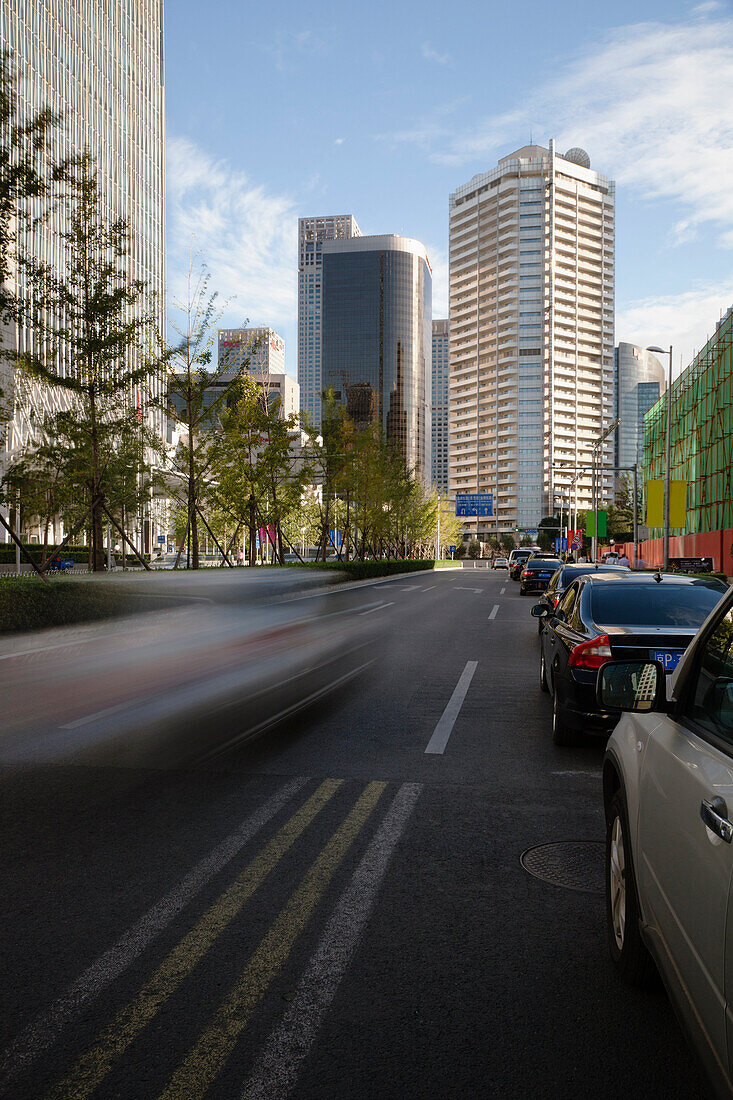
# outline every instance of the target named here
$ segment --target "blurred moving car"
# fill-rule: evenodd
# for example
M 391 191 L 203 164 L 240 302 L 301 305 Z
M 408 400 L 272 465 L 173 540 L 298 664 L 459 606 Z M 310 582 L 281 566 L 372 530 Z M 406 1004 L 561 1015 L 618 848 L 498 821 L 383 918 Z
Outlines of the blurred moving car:
M 281 571 L 224 569 L 205 586 L 189 574 L 180 581 L 187 594 L 176 597 L 175 575 L 144 575 L 136 587 L 140 597 L 161 601 L 169 591 L 171 606 L 101 623 L 80 624 L 34 635 L 6 635 L 0 638 L 0 690 L 5 708 L 0 754 L 2 764 L 79 764 L 159 768 L 180 767 L 218 756 L 343 686 L 371 662 L 377 624 L 342 603 L 338 591 L 312 589 L 313 578 Z
M 695 636 L 671 681 L 669 701 L 663 664 L 646 658 L 607 663 L 598 674 L 598 707 L 619 720 L 608 742 L 603 765 L 603 794 L 606 824 L 606 918 L 608 950 L 616 970 L 627 983 L 643 986 L 654 963 L 718 1096 L 733 1094 L 733 1022 L 731 988 L 733 968 L 733 700 L 733 589 L 729 589 Z
M 579 733 L 607 735 L 615 723 L 615 716 L 598 708 L 596 697 L 597 670 L 610 659 L 631 658 L 660 662 L 666 672 L 673 672 L 699 627 L 727 590 L 719 580 L 670 574 L 634 574 L 625 569 L 622 574 L 601 571 L 581 576 L 571 583 L 557 607 L 550 614 L 545 606 L 538 604 L 531 610 L 533 614 L 548 621 L 540 637 L 540 688 L 553 696 L 552 740 L 560 746 L 576 743 Z
M 520 595 L 524 596 L 533 593 L 541 593 L 545 591 L 557 569 L 561 568 L 562 562 L 556 557 L 534 556 L 525 563 L 520 574 Z
M 494 559 L 492 563 L 492 569 L 503 569 L 508 570 L 509 566 L 508 559 L 504 557 L 499 557 Z
M 555 572 L 547 588 L 538 601 L 540 606 L 546 606 L 549 614 L 557 607 L 570 583 L 577 577 L 601 571 L 605 573 L 611 572 L 622 573 L 628 576 L 628 568 L 611 565 L 605 566 L 589 564 L 569 564 L 563 566 Z M 545 622 L 544 618 L 538 618 L 538 633 L 541 633 Z

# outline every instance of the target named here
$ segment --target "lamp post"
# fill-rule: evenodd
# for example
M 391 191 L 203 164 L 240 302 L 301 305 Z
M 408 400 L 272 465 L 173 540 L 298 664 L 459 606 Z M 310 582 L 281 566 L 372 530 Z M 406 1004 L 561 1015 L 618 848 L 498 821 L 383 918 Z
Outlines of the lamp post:
M 660 347 L 650 345 L 646 350 L 653 353 L 669 355 L 669 369 L 668 378 L 666 432 L 665 451 L 665 478 L 664 511 L 663 545 L 664 555 L 664 568 L 669 569 L 669 533 L 670 499 L 671 459 L 671 403 L 673 346 L 670 346 L 668 351 Z
M 595 523 L 594 529 L 595 533 L 592 539 L 592 559 L 595 563 L 597 559 L 597 542 L 598 538 L 597 531 L 598 527 L 597 488 L 597 484 L 596 459 L 598 450 L 609 436 L 616 430 L 620 422 L 618 416 L 611 423 L 602 433 L 594 443 L 592 449 L 592 492 L 593 508 Z M 601 480 L 602 482 L 603 460 L 601 453 Z

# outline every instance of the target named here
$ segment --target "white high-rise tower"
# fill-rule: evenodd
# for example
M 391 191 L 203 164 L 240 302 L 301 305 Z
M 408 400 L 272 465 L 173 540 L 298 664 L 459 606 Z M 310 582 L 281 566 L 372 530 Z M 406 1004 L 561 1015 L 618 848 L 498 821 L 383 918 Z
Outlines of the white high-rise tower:
M 534 527 L 564 499 L 564 507 L 591 508 L 593 444 L 613 418 L 614 344 L 614 183 L 591 169 L 588 155 L 580 148 L 558 155 L 551 140 L 549 149 L 530 144 L 501 159 L 495 169 L 475 177 L 450 196 L 450 493 L 494 492 L 495 516 L 468 526 L 481 535 Z M 610 468 L 602 480 L 600 500 L 611 495 L 613 478 Z M 603 445 L 606 462 L 612 463 L 613 438 Z
M 324 240 L 334 240 L 361 236 L 361 232 L 352 214 L 334 216 L 299 218 L 298 315 L 298 380 L 300 387 L 301 413 L 306 413 L 314 426 L 321 426 L 321 321 L 322 299 L 322 244 Z

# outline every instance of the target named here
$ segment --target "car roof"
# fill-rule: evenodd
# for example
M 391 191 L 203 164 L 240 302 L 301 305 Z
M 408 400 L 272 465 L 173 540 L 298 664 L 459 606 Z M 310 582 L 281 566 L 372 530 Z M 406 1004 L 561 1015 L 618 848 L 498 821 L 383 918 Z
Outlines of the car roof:
M 720 579 L 715 578 L 673 573 L 639 573 L 624 568 L 623 571 L 609 569 L 604 572 L 602 566 L 598 574 L 594 573 L 585 575 L 582 579 L 587 583 L 593 584 L 600 581 L 618 583 L 623 582 L 646 585 L 656 584 L 703 585 L 707 587 L 719 586 L 722 592 L 728 587 Z

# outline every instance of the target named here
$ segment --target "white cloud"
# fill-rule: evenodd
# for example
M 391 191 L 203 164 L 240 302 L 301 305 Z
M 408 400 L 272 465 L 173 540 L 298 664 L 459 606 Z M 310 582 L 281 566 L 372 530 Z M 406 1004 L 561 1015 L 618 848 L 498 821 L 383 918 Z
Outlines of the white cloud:
M 234 298 L 226 318 L 249 319 L 252 324 L 268 324 L 276 327 L 291 324 L 296 312 L 297 290 L 297 208 L 289 196 L 270 193 L 222 160 L 214 160 L 194 143 L 182 138 L 173 138 L 167 145 L 167 217 L 169 289 L 171 295 L 180 297 L 190 248 L 200 253 L 211 273 L 211 289 L 220 292 L 222 302 Z
M 428 41 L 422 43 L 421 52 L 424 59 L 431 61 L 443 66 L 453 66 L 453 57 L 448 53 L 441 54 L 432 47 Z
M 334 145 L 339 146 L 343 144 L 345 139 L 340 137 L 336 139 L 335 138 Z
M 714 330 L 715 323 L 733 302 L 733 273 L 730 278 L 713 286 L 701 285 L 681 294 L 645 298 L 621 307 L 616 313 L 616 340 L 634 343 L 640 346 L 673 346 L 674 376 L 689 364 L 694 355 L 705 343 Z M 660 357 L 666 366 L 667 358 Z
M 692 8 L 690 12 L 694 15 L 706 15 L 723 10 L 725 5 L 719 0 L 704 0 Z
M 685 213 L 671 235 L 690 236 L 704 221 L 718 224 L 733 246 L 733 115 L 727 107 L 733 99 L 733 19 L 723 16 L 667 25 L 652 23 L 632 25 L 613 32 L 593 48 L 569 61 L 560 76 L 540 87 L 512 112 L 485 117 L 464 131 L 448 123 L 444 106 L 412 129 L 393 135 L 393 140 L 411 143 L 422 149 L 436 162 L 483 169 L 500 155 L 521 144 L 531 128 L 536 135 L 556 136 L 559 150 L 574 146 L 588 148 L 594 165 L 630 191 L 649 199 L 668 199 L 680 204 Z

